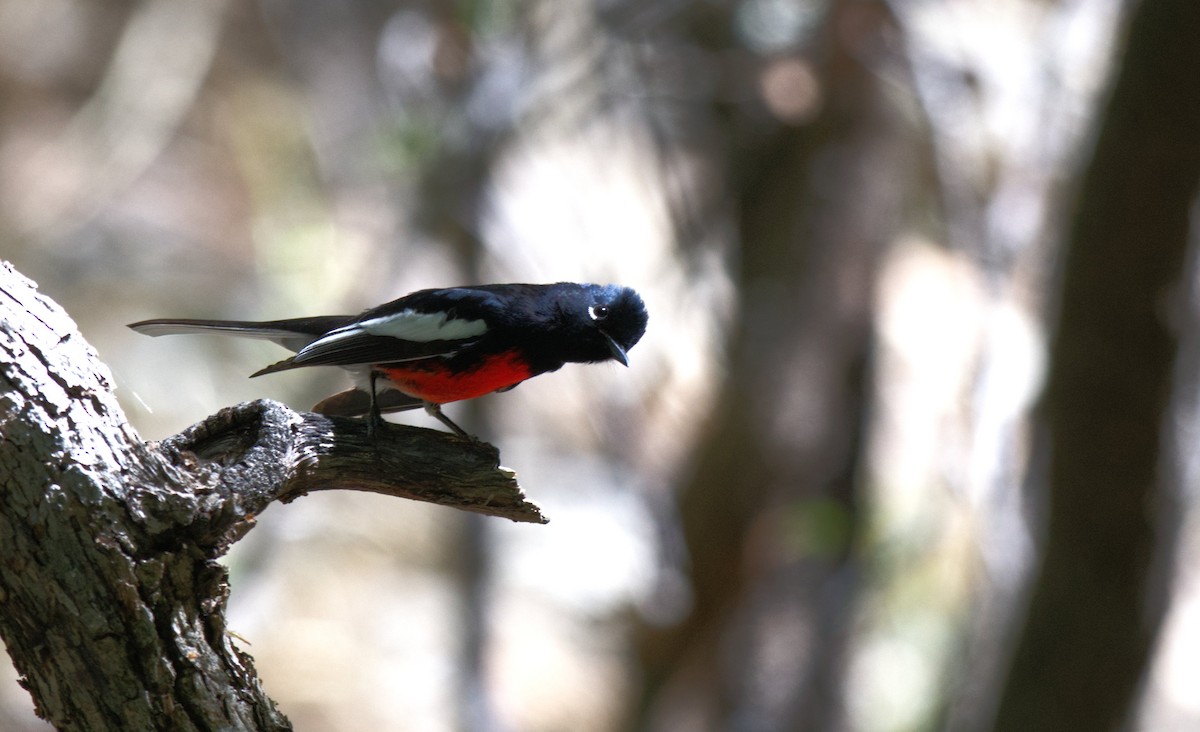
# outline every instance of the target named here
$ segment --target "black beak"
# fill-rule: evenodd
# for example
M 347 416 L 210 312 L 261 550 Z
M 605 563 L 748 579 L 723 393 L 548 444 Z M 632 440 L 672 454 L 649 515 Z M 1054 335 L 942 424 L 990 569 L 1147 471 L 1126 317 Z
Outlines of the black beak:
M 606 333 L 601 332 L 606 340 L 609 348 L 610 353 L 613 359 L 628 367 L 629 363 L 626 351 L 613 337 Z

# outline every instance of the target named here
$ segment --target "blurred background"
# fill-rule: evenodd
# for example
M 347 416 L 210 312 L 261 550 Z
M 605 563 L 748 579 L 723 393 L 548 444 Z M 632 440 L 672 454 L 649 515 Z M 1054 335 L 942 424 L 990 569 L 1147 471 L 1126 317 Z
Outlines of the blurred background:
M 128 416 L 145 439 L 160 439 L 236 402 L 267 396 L 304 409 L 347 383 L 337 370 L 305 370 L 250 380 L 245 376 L 283 356 L 273 345 L 209 337 L 143 338 L 123 324 L 163 316 L 263 319 L 358 311 L 420 288 L 483 282 L 614 281 L 640 290 L 652 317 L 630 366 L 573 367 L 446 412 L 496 446 L 551 524 L 523 526 L 375 495 L 321 494 L 271 509 L 226 558 L 233 584 L 228 616 L 272 696 L 299 730 L 855 730 L 870 731 L 1041 729 L 1011 721 L 1090 706 L 1106 717 L 1057 729 L 1200 730 L 1200 546 L 1186 439 L 1196 434 L 1194 373 L 1184 368 L 1150 426 L 1163 425 L 1155 507 L 1114 514 L 1111 556 L 1081 569 L 1098 578 L 1130 552 L 1146 554 L 1140 575 L 1117 582 L 1140 620 L 1099 626 L 1112 650 L 1066 672 L 1082 691 L 1047 700 L 1020 691 L 1035 641 L 1025 622 L 1044 548 L 1056 546 L 1039 402 L 1051 365 L 1065 249 L 1113 79 L 1135 56 L 1123 53 L 1134 3 L 1117 0 L 446 0 L 191 0 L 0 0 L 0 253 L 69 311 L 109 367 Z M 0 677 L 0 730 L 44 730 L 10 667 Z M 1194 303 L 1178 294 L 1151 306 L 1176 327 L 1182 363 L 1195 363 Z M 1065 627 L 1088 627 L 1098 604 L 1061 582 Z M 1190 294 L 1191 259 L 1171 273 Z M 1187 74 L 1174 94 L 1200 94 Z M 420 413 L 399 419 L 439 428 Z

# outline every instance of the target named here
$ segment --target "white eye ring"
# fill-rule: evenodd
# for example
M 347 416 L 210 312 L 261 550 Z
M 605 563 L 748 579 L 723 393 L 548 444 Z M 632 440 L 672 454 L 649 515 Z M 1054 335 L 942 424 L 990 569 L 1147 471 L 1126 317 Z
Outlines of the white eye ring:
M 609 307 L 601 305 L 599 306 L 588 306 L 588 315 L 594 320 L 604 320 L 609 314 Z

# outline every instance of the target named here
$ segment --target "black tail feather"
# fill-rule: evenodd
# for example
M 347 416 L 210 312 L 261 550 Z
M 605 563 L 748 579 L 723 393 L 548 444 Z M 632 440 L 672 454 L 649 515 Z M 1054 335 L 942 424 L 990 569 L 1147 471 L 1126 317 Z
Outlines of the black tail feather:
M 352 322 L 356 316 L 319 316 L 315 317 L 265 321 L 240 321 L 197 319 L 153 319 L 130 324 L 130 328 L 142 334 L 153 336 L 180 334 L 209 333 L 270 340 L 293 351 L 298 351 L 327 332 Z

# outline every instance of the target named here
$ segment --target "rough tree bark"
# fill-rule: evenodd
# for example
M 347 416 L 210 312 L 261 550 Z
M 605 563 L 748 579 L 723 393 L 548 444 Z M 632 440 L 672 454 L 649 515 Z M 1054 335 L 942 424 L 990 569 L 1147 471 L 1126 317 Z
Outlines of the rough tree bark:
M 254 525 L 254 517 L 274 501 L 288 502 L 315 489 L 355 489 L 425 500 L 518 521 L 545 522 L 537 508 L 524 501 L 512 472 L 499 467 L 496 448 L 432 430 L 389 425 L 381 439 L 369 442 L 363 422 L 295 412 L 275 402 L 261 401 L 232 407 L 161 443 L 143 442 L 127 423 L 109 385 L 106 370 L 65 313 L 6 263 L 0 263 L 0 633 L 40 715 L 62 730 L 290 730 L 289 722 L 262 690 L 249 656 L 234 646 L 224 624 L 228 572 L 215 560 Z
M 1048 513 L 1043 562 L 998 711 L 995 732 L 1130 729 L 1130 715 L 1164 612 L 1161 584 L 1175 546 L 1172 473 L 1168 411 L 1174 360 L 1180 337 L 1177 318 L 1186 284 L 1185 261 L 1200 178 L 1200 47 L 1200 4 L 1192 0 L 1135 2 L 1123 59 L 1079 196 L 1066 251 L 1060 313 L 1045 396 L 1045 422 L 1050 438 Z

